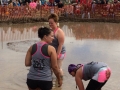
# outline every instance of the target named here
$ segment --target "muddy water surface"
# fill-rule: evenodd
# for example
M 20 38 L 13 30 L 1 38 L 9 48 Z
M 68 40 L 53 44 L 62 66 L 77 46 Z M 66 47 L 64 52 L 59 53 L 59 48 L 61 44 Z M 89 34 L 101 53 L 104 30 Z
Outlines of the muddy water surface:
M 110 79 L 107 83 L 103 88 L 103 90 L 120 90 L 120 84 L 119 86 L 120 80 L 119 81 L 120 69 L 120 28 L 120 24 L 112 23 L 60 23 L 60 27 L 62 28 L 65 33 L 65 44 L 67 52 L 66 54 L 66 58 L 64 59 L 63 66 L 64 73 L 63 86 L 60 88 L 57 87 L 56 80 L 54 79 L 53 85 L 53 90 L 76 90 L 74 78 L 68 74 L 67 70 L 67 66 L 71 63 L 77 64 L 80 63 L 84 63 L 92 61 L 101 61 L 106 63 L 111 67 L 112 71 L 112 75 Z M 0 25 L 0 73 L 1 71 L 0 78 L 0 90 L 27 90 L 26 80 L 26 76 L 28 72 L 29 67 L 25 67 L 24 62 L 24 60 L 26 52 L 30 45 L 31 45 L 39 40 L 37 36 L 37 31 L 39 27 L 44 26 L 48 26 L 48 24 L 46 23 L 34 23 L 30 24 L 22 24 L 8 25 L 4 24 Z M 85 81 L 87 82 L 84 82 L 85 88 L 88 82 L 89 81 Z

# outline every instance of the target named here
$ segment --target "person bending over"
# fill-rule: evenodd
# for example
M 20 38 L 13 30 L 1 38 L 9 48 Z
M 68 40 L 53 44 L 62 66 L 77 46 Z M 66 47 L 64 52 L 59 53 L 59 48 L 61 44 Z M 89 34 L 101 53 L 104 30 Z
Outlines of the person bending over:
M 74 78 L 75 76 L 76 85 L 78 86 L 79 90 L 95 90 L 101 90 L 101 89 L 105 84 L 108 80 L 111 74 L 111 71 L 107 64 L 106 64 L 102 62 L 92 62 L 88 63 L 83 65 L 84 64 L 79 64 L 77 65 L 71 64 L 68 66 L 68 70 L 69 74 L 73 76 Z M 90 80 L 86 88 L 86 89 L 84 87 L 82 80 Z

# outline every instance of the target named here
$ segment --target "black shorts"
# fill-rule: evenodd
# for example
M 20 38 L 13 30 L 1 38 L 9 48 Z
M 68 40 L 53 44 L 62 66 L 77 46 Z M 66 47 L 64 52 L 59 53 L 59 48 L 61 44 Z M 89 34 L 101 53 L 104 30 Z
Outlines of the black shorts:
M 41 88 L 39 89 L 43 90 L 51 90 L 53 85 L 52 82 L 53 81 L 45 81 L 37 80 L 27 79 L 27 83 L 26 81 L 28 87 L 31 89 Z

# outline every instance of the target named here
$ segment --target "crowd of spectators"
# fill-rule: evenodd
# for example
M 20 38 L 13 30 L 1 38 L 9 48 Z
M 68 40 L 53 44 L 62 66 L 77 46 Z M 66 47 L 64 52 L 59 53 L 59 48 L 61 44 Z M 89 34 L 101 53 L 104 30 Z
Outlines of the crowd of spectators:
M 40 3 L 38 4 L 42 5 L 46 4 L 51 6 L 51 5 L 55 6 L 56 5 L 61 1 L 59 0 L 0 0 L 0 5 L 9 5 L 7 4 L 13 3 L 14 5 L 17 4 L 18 6 L 22 5 L 26 5 L 34 1 L 36 3 Z M 19 4 L 18 5 L 18 3 L 19 3 Z
M 77 3 L 84 5 L 82 4 L 86 5 L 84 4 L 91 4 L 89 5 L 96 4 L 106 4 L 115 3 L 119 3 L 120 1 L 120 0 L 0 0 L 0 5 L 8 5 L 12 3 L 14 7 L 15 6 L 27 5 L 30 4 L 32 2 L 34 2 L 36 4 L 43 5 L 54 6 L 58 6 L 58 8 L 62 8 L 64 5 L 65 4 L 75 4 L 75 2 L 77 6 Z
M 11 5 L 12 7 L 17 6 L 28 6 L 27 9 L 29 8 L 28 12 L 30 12 L 31 9 L 35 11 L 36 10 L 40 10 L 40 6 L 42 6 L 42 10 L 46 12 L 47 12 L 46 14 L 48 14 L 49 11 L 51 13 L 57 13 L 58 15 L 62 15 L 66 16 L 70 15 L 73 16 L 77 15 L 80 16 L 81 14 L 81 18 L 84 18 L 87 13 L 87 18 L 91 18 L 91 11 L 93 15 L 96 7 L 96 5 L 106 5 L 105 8 L 107 9 L 107 13 L 108 12 L 114 16 L 113 13 L 114 15 L 114 4 L 120 3 L 119 2 L 119 0 L 1 0 L 1 6 L 7 5 Z M 56 11 L 55 9 L 56 7 Z M 120 10 L 120 7 L 119 8 Z

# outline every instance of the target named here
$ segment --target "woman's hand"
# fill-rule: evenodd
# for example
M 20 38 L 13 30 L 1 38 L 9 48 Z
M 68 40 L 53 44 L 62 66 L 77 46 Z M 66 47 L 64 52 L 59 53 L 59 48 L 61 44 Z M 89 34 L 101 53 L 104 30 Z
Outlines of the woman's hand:
M 62 79 L 58 80 L 58 87 L 61 87 L 62 85 Z
M 50 55 L 51 61 L 51 66 L 54 73 L 57 78 L 59 87 L 62 85 L 62 81 L 59 67 L 57 63 L 57 56 L 56 51 L 54 47 L 49 45 L 48 48 L 48 54 Z

